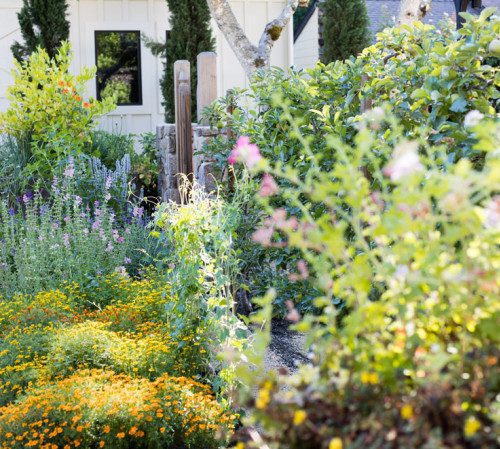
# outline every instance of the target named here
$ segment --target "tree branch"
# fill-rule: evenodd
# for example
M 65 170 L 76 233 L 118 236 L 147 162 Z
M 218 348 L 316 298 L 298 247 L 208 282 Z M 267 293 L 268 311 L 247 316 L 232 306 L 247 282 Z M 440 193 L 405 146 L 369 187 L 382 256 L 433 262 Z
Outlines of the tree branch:
M 279 38 L 284 28 L 286 27 L 299 5 L 302 6 L 307 6 L 308 1 L 300 0 L 288 0 L 279 17 L 275 19 L 267 24 L 259 42 L 258 51 L 263 60 L 269 61 L 271 51 L 275 43 Z
M 212 15 L 237 57 L 244 69 L 248 77 L 251 78 L 254 71 L 259 68 L 264 67 L 268 67 L 270 63 L 270 54 L 275 42 L 278 40 L 284 28 L 286 27 L 298 6 L 307 6 L 310 0 L 287 0 L 287 3 L 278 17 L 266 25 L 265 29 L 261 37 L 258 47 L 252 44 L 241 27 L 232 10 L 228 0 L 208 0 L 208 5 Z
M 252 72 L 252 62 L 257 58 L 257 48 L 250 42 L 234 14 L 228 0 L 208 0 L 208 5 L 212 15 L 216 22 L 244 69 L 249 77 Z

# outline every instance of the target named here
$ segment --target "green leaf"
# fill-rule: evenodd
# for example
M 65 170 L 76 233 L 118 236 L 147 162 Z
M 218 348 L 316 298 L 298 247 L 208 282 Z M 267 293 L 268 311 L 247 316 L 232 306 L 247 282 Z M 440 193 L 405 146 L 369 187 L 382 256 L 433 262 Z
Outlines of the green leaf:
M 467 106 L 468 104 L 467 100 L 462 97 L 458 97 L 452 104 L 450 108 L 451 111 L 456 112 L 464 112 L 467 110 Z

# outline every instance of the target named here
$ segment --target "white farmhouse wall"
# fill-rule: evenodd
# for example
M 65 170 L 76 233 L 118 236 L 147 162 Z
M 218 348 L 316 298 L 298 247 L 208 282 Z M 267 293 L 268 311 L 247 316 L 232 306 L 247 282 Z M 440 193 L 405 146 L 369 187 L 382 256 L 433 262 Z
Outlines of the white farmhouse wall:
M 315 67 L 319 59 L 319 45 L 318 41 L 319 35 L 318 10 L 317 7 L 307 24 L 295 42 L 294 47 L 294 67 L 298 69 L 306 69 Z
M 73 46 L 75 58 L 71 69 L 76 72 L 83 66 L 94 66 L 95 62 L 94 30 L 139 30 L 149 36 L 161 40 L 165 39 L 166 32 L 169 28 L 169 13 L 165 0 L 69 0 L 69 15 L 71 23 L 70 40 Z M 161 60 L 153 56 L 142 43 L 141 48 L 142 84 L 143 104 L 139 106 L 120 106 L 103 120 L 102 127 L 109 131 L 136 133 L 155 130 L 157 124 L 163 121 L 162 101 L 159 80 L 162 76 L 163 66 Z M 0 111 L 5 109 L 8 104 L 5 95 L 7 86 L 11 83 L 12 57 L 9 46 L 20 37 L 19 27 L 16 14 L 22 5 L 22 0 L 0 0 Z M 257 43 L 265 24 L 277 16 L 285 4 L 285 0 L 234 0 L 230 2 L 238 19 L 252 40 Z M 216 51 L 218 55 L 218 92 L 221 96 L 227 89 L 235 87 L 246 87 L 248 83 L 242 68 L 224 37 L 213 22 L 213 28 L 216 39 Z M 285 69 L 293 64 L 293 33 L 290 25 L 273 50 L 271 60 L 271 64 Z M 88 93 L 91 97 L 96 95 L 95 81 L 88 84 Z

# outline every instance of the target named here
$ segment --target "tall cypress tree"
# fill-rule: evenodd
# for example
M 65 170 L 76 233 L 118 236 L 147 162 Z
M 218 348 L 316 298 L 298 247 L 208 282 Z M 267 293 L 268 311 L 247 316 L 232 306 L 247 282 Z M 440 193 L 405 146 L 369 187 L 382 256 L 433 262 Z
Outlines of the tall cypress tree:
M 365 0 L 325 0 L 320 4 L 323 14 L 323 39 L 324 43 L 322 61 L 326 64 L 336 60 L 344 60 L 358 53 L 370 44 L 371 39 L 369 29 L 369 22 Z
M 50 57 L 54 57 L 62 42 L 69 39 L 70 24 L 67 19 L 67 11 L 68 5 L 65 0 L 23 0 L 23 5 L 19 13 L 17 14 L 24 43 L 16 42 L 10 47 L 14 57 L 20 61 L 25 59 L 39 47 L 45 48 Z
M 173 122 L 175 116 L 174 93 L 174 63 L 178 60 L 189 60 L 191 65 L 193 119 L 196 115 L 197 56 L 200 52 L 213 51 L 215 47 L 215 41 L 212 35 L 210 23 L 211 17 L 206 0 L 166 0 L 169 8 L 170 14 L 171 29 L 166 44 L 147 41 L 148 46 L 154 54 L 166 57 L 164 76 L 161 81 L 162 92 L 164 100 L 165 116 L 167 122 Z

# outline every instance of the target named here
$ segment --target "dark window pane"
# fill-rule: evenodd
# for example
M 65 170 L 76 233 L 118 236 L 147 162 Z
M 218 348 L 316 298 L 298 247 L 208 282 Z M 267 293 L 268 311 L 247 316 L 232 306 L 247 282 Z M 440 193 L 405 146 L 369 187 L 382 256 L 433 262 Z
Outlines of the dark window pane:
M 141 77 L 140 56 L 140 31 L 95 31 L 96 47 L 97 85 L 97 98 L 100 100 L 108 97 L 113 96 L 118 105 L 142 105 Z

